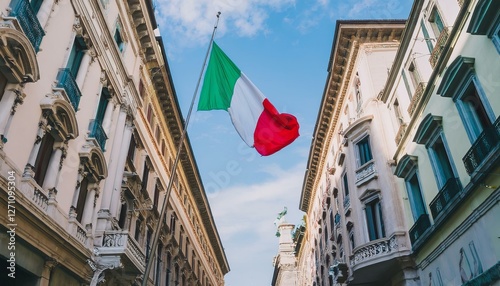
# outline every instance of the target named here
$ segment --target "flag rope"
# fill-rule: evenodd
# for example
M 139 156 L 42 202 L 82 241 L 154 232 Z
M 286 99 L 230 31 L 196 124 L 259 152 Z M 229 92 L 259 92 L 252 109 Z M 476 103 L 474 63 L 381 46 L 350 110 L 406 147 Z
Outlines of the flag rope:
M 145 255 L 150 259 L 147 260 L 144 275 L 142 281 L 142 286 L 147 286 L 149 278 L 149 274 L 151 270 L 152 264 L 155 258 L 155 255 L 162 226 L 163 218 L 165 214 L 172 187 L 177 173 L 176 171 L 178 163 L 182 150 L 183 144 L 187 131 L 187 129 L 198 91 L 210 51 L 215 36 L 219 21 L 221 12 L 218 12 L 216 16 L 217 17 L 210 40 L 203 64 L 187 115 L 181 136 L 178 143 L 177 153 L 173 165 L 171 175 L 163 201 L 161 210 L 158 222 L 153 236 L 153 240 L 149 251 L 149 255 Z M 146 253 L 148 250 L 146 248 Z

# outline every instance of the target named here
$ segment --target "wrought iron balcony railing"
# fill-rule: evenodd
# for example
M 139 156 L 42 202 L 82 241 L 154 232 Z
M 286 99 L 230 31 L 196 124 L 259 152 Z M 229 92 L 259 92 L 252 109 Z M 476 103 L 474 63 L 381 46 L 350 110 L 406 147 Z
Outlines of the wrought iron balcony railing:
M 458 195 L 461 190 L 461 186 L 458 178 L 450 178 L 444 185 L 440 190 L 437 195 L 430 204 L 430 207 L 433 218 L 436 219 L 450 204 L 453 199 Z
M 106 135 L 101 123 L 97 120 L 91 120 L 89 128 L 90 132 L 89 135 L 90 138 L 94 138 L 103 152 L 105 151 L 105 144 L 107 139 L 108 139 L 107 135 Z
M 436 44 L 433 50 L 429 59 L 431 66 L 434 68 L 443 50 L 447 40 L 448 40 L 449 34 L 449 29 L 448 27 L 444 27 L 439 36 L 436 42 Z
M 424 234 L 426 230 L 430 228 L 431 224 L 430 223 L 429 215 L 427 214 L 422 214 L 411 228 L 409 232 L 411 243 L 413 244 Z
M 469 175 L 473 174 L 483 163 L 488 156 L 494 152 L 500 144 L 500 134 L 499 130 L 500 124 L 500 117 L 496 121 L 494 126 L 485 129 L 478 137 L 471 147 L 462 160 L 465 166 L 466 170 Z
M 12 0 L 10 4 L 11 11 L 9 16 L 16 18 L 24 32 L 26 36 L 34 47 L 35 52 L 38 52 L 43 37 L 45 33 L 39 21 L 28 0 Z
M 58 82 L 56 87 L 64 89 L 68 100 L 72 105 L 76 112 L 77 111 L 81 96 L 81 92 L 76 82 L 74 77 L 68 68 L 63 68 L 58 71 L 57 80 Z

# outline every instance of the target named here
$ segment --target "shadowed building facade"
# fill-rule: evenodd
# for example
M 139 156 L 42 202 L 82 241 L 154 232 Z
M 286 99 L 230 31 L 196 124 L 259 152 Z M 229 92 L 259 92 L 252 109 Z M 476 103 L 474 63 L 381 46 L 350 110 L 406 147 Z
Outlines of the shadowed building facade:
M 15 241 L 15 249 L 4 247 L 0 249 L 2 281 L 8 285 L 136 285 L 148 278 L 148 285 L 224 285 L 224 275 L 230 270 L 200 177 L 188 137 L 184 139 L 181 157 L 175 175 L 173 164 L 184 124 L 154 14 L 152 1 L 137 0 L 123 1 L 93 0 L 87 1 L 13 0 L 0 3 L 0 213 L 0 240 L 2 246 Z M 170 180 L 173 184 L 165 217 L 159 217 L 163 200 Z M 162 224 L 158 249 L 154 254 L 150 253 L 153 231 Z M 15 279 L 9 280 L 9 259 L 15 255 Z M 148 259 L 155 259 L 149 278 L 143 276 Z

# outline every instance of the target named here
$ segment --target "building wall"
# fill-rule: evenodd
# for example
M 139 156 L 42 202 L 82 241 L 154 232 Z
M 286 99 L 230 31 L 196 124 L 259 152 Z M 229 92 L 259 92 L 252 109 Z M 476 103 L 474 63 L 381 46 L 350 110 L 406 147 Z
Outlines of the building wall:
M 229 268 L 208 204 L 188 138 L 182 142 L 183 156 L 175 168 L 173 164 L 179 144 L 183 121 L 155 20 L 151 1 L 55 1 L 51 0 L 35 1 L 14 0 L 1 2 L 0 34 L 4 40 L 0 53 L 0 208 L 3 213 L 1 223 L 3 246 L 15 239 L 17 283 L 28 285 L 95 285 L 103 279 L 110 285 L 140 285 L 150 253 L 154 230 L 159 229 L 159 248 L 149 276 L 149 284 L 176 285 L 222 285 Z M 62 77 L 61 69 L 79 62 L 78 68 Z M 7 249 L 1 248 L 2 262 L 13 256 Z M 160 217 L 164 198 L 169 195 L 164 217 Z M 7 276 L 9 270 L 4 266 L 1 274 Z M 15 226 L 15 236 L 9 232 Z

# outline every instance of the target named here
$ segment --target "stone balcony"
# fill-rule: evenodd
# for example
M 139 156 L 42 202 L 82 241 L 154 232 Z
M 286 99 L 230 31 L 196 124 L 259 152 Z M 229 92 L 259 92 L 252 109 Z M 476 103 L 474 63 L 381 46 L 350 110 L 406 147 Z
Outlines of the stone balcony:
M 108 230 L 103 233 L 101 245 L 97 248 L 101 257 L 113 258 L 120 261 L 121 263 L 127 271 L 131 271 L 139 273 L 143 273 L 145 269 L 146 257 L 143 249 L 127 231 Z
M 417 106 L 421 99 L 425 89 L 426 85 L 426 83 L 422 82 L 420 82 L 417 87 L 411 99 L 411 101 L 409 105 L 407 110 L 409 115 L 412 116 Z
M 352 254 L 349 258 L 350 262 L 350 266 L 353 272 L 352 275 L 353 281 L 350 282 L 354 285 L 369 283 L 375 281 L 384 281 L 383 276 L 398 270 L 398 260 L 402 257 L 410 254 L 410 249 L 408 240 L 405 232 L 394 232 L 391 236 L 375 240 L 359 246 L 354 249 Z
M 375 162 L 372 160 L 362 166 L 356 170 L 355 174 L 356 180 L 356 186 L 359 186 L 377 177 L 378 176 L 377 171 L 375 167 Z

